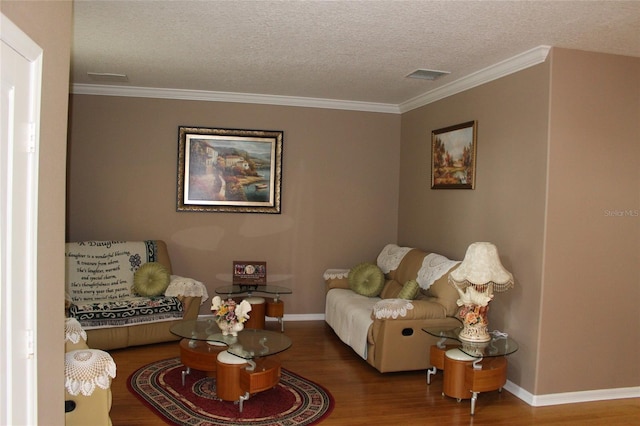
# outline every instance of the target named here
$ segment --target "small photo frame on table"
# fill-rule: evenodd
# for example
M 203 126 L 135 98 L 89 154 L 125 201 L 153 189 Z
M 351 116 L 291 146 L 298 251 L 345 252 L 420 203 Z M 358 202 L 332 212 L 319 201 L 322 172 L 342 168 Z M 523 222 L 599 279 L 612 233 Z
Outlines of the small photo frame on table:
M 475 189 L 476 151 L 477 121 L 467 122 L 432 131 L 431 172 L 431 189 Z
M 179 126 L 177 189 L 177 211 L 186 212 L 281 213 L 281 187 L 283 131 L 222 129 Z
M 267 284 L 267 263 L 263 261 L 233 261 L 233 277 L 232 284 L 236 285 L 253 287 Z

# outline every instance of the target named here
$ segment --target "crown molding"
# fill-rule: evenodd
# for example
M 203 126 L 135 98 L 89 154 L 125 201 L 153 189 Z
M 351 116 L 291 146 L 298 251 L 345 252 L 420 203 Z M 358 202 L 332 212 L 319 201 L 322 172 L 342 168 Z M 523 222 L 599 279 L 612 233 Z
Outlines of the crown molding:
M 535 48 L 488 67 L 445 85 L 398 105 L 401 114 L 439 100 L 470 89 L 541 63 L 545 61 L 552 46 L 539 46 Z
M 545 61 L 551 48 L 550 46 L 540 46 L 469 75 L 421 95 L 398 105 L 389 104 L 327 99 L 241 93 L 177 89 L 139 87 L 112 85 L 73 84 L 70 89 L 71 94 L 86 95 L 113 96 L 169 99 L 199 101 L 243 103 L 331 109 L 399 114 L 412 110 L 439 100 L 541 63 Z
M 258 104 L 346 110 L 400 114 L 398 106 L 391 104 L 312 98 L 271 95 L 193 90 L 157 88 L 138 87 L 111 85 L 73 84 L 70 93 L 82 95 L 117 96 L 127 97 L 152 98 L 216 102 L 224 102 Z

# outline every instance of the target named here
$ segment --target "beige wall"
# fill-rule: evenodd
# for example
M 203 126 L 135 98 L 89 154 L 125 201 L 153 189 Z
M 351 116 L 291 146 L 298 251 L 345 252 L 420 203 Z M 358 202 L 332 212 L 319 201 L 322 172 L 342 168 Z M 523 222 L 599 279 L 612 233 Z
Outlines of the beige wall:
M 640 320 L 638 314 L 640 289 L 640 59 L 559 49 L 554 49 L 552 54 L 548 208 L 543 282 L 544 296 L 541 311 L 540 355 L 537 394 L 568 391 L 639 386 Z
M 63 290 L 64 276 L 64 242 L 67 111 L 72 17 L 72 6 L 70 1 L 26 2 L 1 1 L 0 11 L 32 38 L 43 50 L 43 73 L 41 106 L 38 233 L 38 298 L 37 308 L 38 416 L 40 425 L 64 425 L 63 403 L 64 399 L 64 351 L 62 335 L 64 324 L 64 294 Z
M 509 359 L 509 379 L 525 389 L 534 390 L 539 313 L 544 215 L 547 144 L 549 63 L 545 63 L 403 114 L 402 118 L 401 183 L 399 210 L 399 244 L 426 247 L 453 259 L 462 259 L 469 244 L 478 241 L 488 241 L 497 245 L 503 265 L 515 275 L 515 289 L 496 295 L 489 314 L 491 328 L 508 332 L 520 343 L 521 349 Z M 478 120 L 476 186 L 474 190 L 430 190 L 431 154 L 431 131 L 471 120 Z
M 497 244 L 504 265 L 515 274 L 516 288 L 496 296 L 489 315 L 492 328 L 508 331 L 520 344 L 520 350 L 510 358 L 509 379 L 533 395 L 640 386 L 638 361 L 640 326 L 636 307 L 640 294 L 640 218 L 636 215 L 640 208 L 639 59 L 555 49 L 551 61 L 403 114 L 398 243 L 437 249 L 449 257 L 461 259 L 470 242 L 487 240 Z M 477 181 L 476 190 L 430 190 L 430 131 L 474 119 L 478 121 Z M 623 211 L 621 218 L 606 211 Z
M 506 267 L 516 275 L 516 289 L 497 295 L 490 314 L 493 327 L 510 332 L 522 346 L 510 360 L 509 379 L 534 394 L 638 386 L 638 368 L 634 355 L 638 353 L 639 322 L 634 312 L 638 294 L 639 219 L 633 213 L 640 208 L 638 167 L 639 113 L 638 59 L 554 49 L 551 61 L 407 113 L 400 118 L 392 115 L 302 108 L 84 96 L 73 96 L 69 177 L 68 239 L 101 238 L 164 238 L 169 244 L 176 272 L 202 279 L 212 289 L 222 281 L 232 260 L 245 255 L 269 261 L 269 271 L 296 292 L 287 298 L 287 313 L 321 313 L 324 307 L 319 275 L 327 266 L 346 267 L 375 256 L 381 245 L 389 241 L 436 250 L 452 258 L 461 258 L 468 243 L 485 239 L 497 244 Z M 177 125 L 192 125 L 285 130 L 282 215 L 175 213 L 175 185 Z M 46 210 L 39 223 L 39 274 L 48 278 L 39 288 L 39 321 L 63 318 L 54 300 L 62 301 L 63 259 L 61 252 L 65 162 L 64 124 L 71 18 L 69 2 L 1 2 L 2 11 L 49 52 L 44 69 L 40 210 Z M 429 190 L 430 130 L 472 119 L 479 120 L 477 189 L 470 191 Z M 41 361 L 40 415 L 60 425 L 62 358 L 42 356 Z M 38 350 L 62 354 L 62 343 L 52 334 L 39 333 Z
M 204 281 L 212 295 L 215 288 L 229 283 L 233 260 L 267 260 L 270 283 L 292 288 L 295 294 L 284 297 L 286 314 L 322 314 L 324 310 L 324 285 L 321 274 L 328 267 L 350 267 L 361 261 L 373 259 L 386 243 L 396 241 L 399 163 L 400 115 L 322 109 L 228 103 L 75 95 L 71 100 L 68 230 L 69 241 L 88 239 L 162 239 L 167 241 L 175 273 Z M 283 131 L 282 214 L 199 213 L 176 212 L 176 182 L 178 125 Z M 210 302 L 201 308 L 201 314 L 209 314 Z

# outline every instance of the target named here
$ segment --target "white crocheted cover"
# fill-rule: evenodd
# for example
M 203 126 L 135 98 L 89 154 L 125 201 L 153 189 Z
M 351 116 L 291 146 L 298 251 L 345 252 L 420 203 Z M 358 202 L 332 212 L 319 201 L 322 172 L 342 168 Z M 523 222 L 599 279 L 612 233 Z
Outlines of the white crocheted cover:
M 208 298 L 207 290 L 203 283 L 190 278 L 187 278 L 175 275 L 171 275 L 171 280 L 169 286 L 165 292 L 165 296 L 172 297 L 184 296 L 185 297 L 201 297 L 201 304 L 203 304 Z
M 108 389 L 111 383 L 111 379 L 116 377 L 116 365 L 111 356 L 106 352 L 94 349 L 83 349 L 69 352 L 65 354 L 65 387 L 69 394 L 75 396 L 81 393 L 82 395 L 87 396 L 91 395 L 94 391 L 96 386 L 102 389 Z
M 328 269 L 324 272 L 323 276 L 324 280 L 332 279 L 336 279 L 347 278 L 350 270 L 348 269 Z
M 80 340 L 86 341 L 87 337 L 86 333 L 76 318 L 66 318 L 65 323 L 65 342 L 69 341 L 76 345 Z
M 379 255 L 377 259 L 377 264 L 380 269 L 386 274 L 393 270 L 397 269 L 403 258 L 412 248 L 408 247 L 400 247 L 394 244 L 387 244 L 383 249 Z
M 433 253 L 429 253 L 423 260 L 421 268 L 418 272 L 416 280 L 422 289 L 428 289 L 434 282 L 440 278 L 460 261 L 453 261 L 441 255 Z
M 414 307 L 410 301 L 403 299 L 383 299 L 375 304 L 373 310 L 373 315 L 378 319 L 395 319 L 406 316 L 408 310 L 412 310 Z

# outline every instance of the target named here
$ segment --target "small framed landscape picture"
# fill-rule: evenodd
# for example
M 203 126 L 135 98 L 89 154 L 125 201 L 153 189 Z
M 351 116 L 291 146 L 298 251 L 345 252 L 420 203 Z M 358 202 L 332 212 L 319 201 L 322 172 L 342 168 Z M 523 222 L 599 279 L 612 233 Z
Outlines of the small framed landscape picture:
M 177 211 L 261 213 L 281 213 L 281 183 L 283 131 L 221 129 L 180 126 L 179 133 L 177 188 Z
M 431 166 L 432 174 L 431 189 L 475 189 L 477 120 L 464 123 L 432 131 L 432 150 L 431 154 L 432 162 Z

